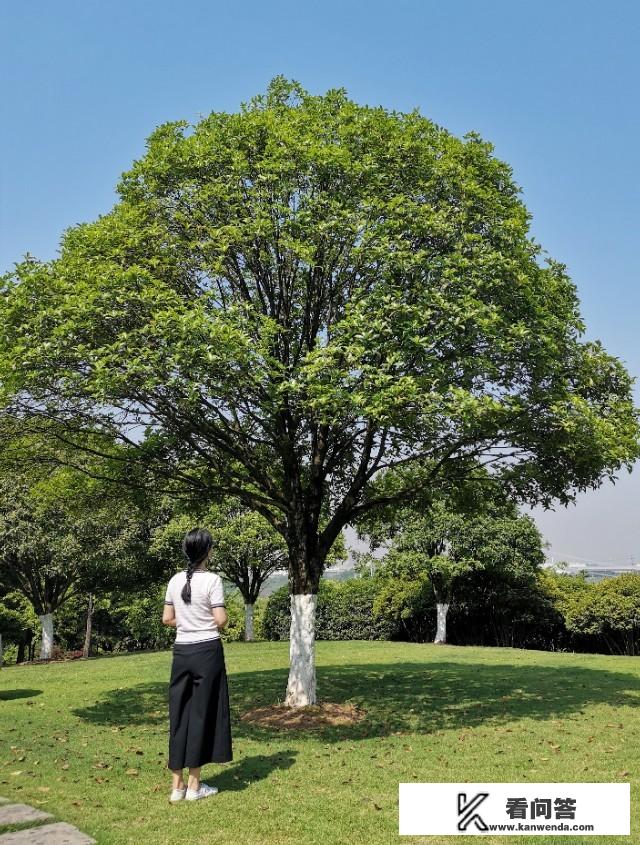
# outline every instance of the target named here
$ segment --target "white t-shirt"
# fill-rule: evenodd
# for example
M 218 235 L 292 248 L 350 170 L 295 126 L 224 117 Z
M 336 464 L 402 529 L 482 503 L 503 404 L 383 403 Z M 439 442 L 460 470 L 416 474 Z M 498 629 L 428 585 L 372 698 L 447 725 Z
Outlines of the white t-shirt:
M 186 581 L 186 570 L 182 570 L 173 575 L 168 584 L 165 597 L 165 604 L 173 605 L 176 618 L 176 643 L 197 642 L 220 638 L 220 633 L 212 613 L 212 608 L 225 606 L 222 578 L 217 573 L 206 570 L 195 570 L 191 579 L 191 602 L 188 604 L 183 601 L 181 593 Z

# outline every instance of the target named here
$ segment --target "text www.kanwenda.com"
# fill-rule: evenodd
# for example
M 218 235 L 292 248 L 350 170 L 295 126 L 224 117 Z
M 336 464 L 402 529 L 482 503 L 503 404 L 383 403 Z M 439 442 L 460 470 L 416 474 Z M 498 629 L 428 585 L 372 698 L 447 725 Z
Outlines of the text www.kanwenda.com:
M 523 823 L 521 822 L 517 824 L 491 824 L 487 825 L 488 829 L 492 831 L 561 831 L 592 831 L 595 829 L 594 825 L 582 825 L 576 824 L 572 825 L 562 824 L 547 824 Z

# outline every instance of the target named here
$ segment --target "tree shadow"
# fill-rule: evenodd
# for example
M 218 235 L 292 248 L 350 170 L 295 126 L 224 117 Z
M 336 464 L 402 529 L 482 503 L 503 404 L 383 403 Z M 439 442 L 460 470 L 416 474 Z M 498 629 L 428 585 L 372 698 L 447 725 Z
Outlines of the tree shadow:
M 545 720 L 582 714 L 586 706 L 603 703 L 635 707 L 640 705 L 640 679 L 633 674 L 583 667 L 545 667 L 513 664 L 494 666 L 449 662 L 407 662 L 318 666 L 317 670 L 318 702 L 353 703 L 367 712 L 365 719 L 350 725 L 324 726 L 314 729 L 281 729 L 256 725 L 241 720 L 241 715 L 251 708 L 282 703 L 288 675 L 288 668 L 228 674 L 233 736 L 256 739 L 273 738 L 283 734 L 293 740 L 311 735 L 325 742 L 388 736 L 394 733 L 432 733 L 439 730 L 468 728 L 484 724 L 497 725 L 522 718 Z M 168 679 L 110 691 L 93 705 L 73 710 L 75 715 L 91 723 L 115 725 L 168 724 Z
M 2 690 L 0 692 L 0 701 L 34 697 L 43 693 L 43 690 L 37 689 L 30 689 L 26 688 L 24 689 Z

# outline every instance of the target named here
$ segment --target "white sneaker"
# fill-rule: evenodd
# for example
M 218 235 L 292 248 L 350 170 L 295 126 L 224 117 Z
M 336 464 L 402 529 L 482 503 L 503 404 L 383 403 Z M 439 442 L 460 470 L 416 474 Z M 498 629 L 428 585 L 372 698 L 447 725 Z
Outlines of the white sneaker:
M 207 783 L 201 782 L 198 790 L 193 790 L 187 787 L 186 796 L 186 800 L 197 800 L 209 797 L 216 794 L 218 791 L 217 787 L 208 785 Z
M 187 787 L 180 789 L 173 789 L 170 796 L 169 800 L 171 803 L 175 803 L 184 799 L 187 791 Z

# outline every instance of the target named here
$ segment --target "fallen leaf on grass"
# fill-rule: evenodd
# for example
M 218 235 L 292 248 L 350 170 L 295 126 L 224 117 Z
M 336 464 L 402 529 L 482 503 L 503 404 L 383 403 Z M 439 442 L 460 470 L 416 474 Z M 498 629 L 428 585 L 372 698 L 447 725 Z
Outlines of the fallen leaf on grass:
M 137 776 L 140 772 L 136 769 L 131 768 L 125 771 L 125 774 L 131 776 Z

